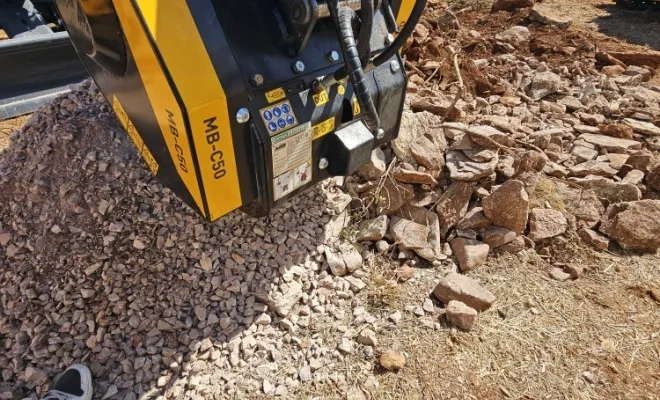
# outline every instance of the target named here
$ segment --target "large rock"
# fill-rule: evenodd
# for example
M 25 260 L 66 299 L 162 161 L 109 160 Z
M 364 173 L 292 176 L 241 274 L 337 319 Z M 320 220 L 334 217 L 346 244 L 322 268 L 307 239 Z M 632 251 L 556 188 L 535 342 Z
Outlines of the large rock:
M 655 136 L 660 135 L 660 128 L 652 123 L 638 120 L 630 118 L 624 118 L 623 123 L 629 126 L 636 132 L 642 134 Z
M 420 136 L 410 144 L 410 152 L 413 158 L 421 165 L 428 169 L 431 173 L 433 175 L 437 177 L 444 167 L 445 166 L 444 149 L 441 149 L 439 145 L 424 136 Z
M 266 304 L 276 313 L 281 317 L 286 318 L 293 308 L 303 296 L 302 284 L 294 280 L 279 288 L 284 291 L 266 294 L 257 294 L 256 298 L 260 301 Z
M 570 168 L 570 172 L 571 176 L 581 177 L 585 177 L 590 175 L 606 177 L 611 177 L 616 175 L 618 171 L 611 167 L 609 163 L 595 160 L 591 160 L 574 166 Z
M 423 184 L 435 186 L 437 182 L 433 176 L 428 173 L 420 172 L 413 170 L 405 169 L 400 167 L 396 167 L 392 172 L 392 177 L 399 182 L 415 184 Z
M 660 164 L 653 169 L 646 175 L 646 182 L 649 188 L 655 191 L 660 191 Z
M 385 214 L 373 219 L 362 221 L 359 225 L 359 227 L 356 239 L 358 241 L 374 241 L 381 240 L 385 235 L 387 231 L 388 225 L 388 218 Z
M 412 200 L 415 195 L 412 185 L 395 182 L 390 179 L 385 179 L 382 187 L 375 187 L 369 190 L 366 197 L 367 203 L 372 200 L 373 200 L 376 206 L 376 212 L 380 215 L 384 214 L 388 215 L 395 212 L 404 205 Z
M 609 202 L 614 203 L 640 200 L 642 196 L 640 189 L 635 184 L 615 182 L 607 178 L 594 176 L 590 176 L 582 179 L 576 178 L 570 178 L 569 181 L 594 192 L 599 197 L 605 199 Z
M 527 224 L 529 208 L 529 197 L 522 182 L 517 180 L 508 180 L 491 194 L 482 200 L 482 206 L 487 217 L 494 225 L 510 229 L 514 231 L 518 234 L 522 234 Z
M 493 127 L 486 125 L 479 125 L 475 126 L 472 126 L 468 129 L 467 134 L 471 142 L 487 149 L 499 149 L 500 145 L 510 147 L 514 146 L 515 142 L 506 134 Z M 487 160 L 483 161 L 489 161 L 492 157 Z
M 600 231 L 616 241 L 625 249 L 636 250 L 654 251 L 660 248 L 660 200 L 640 200 L 642 201 L 619 203 L 610 205 L 601 220 Z
M 629 150 L 641 148 L 641 143 L 633 140 L 610 137 L 610 136 L 595 134 L 582 134 L 579 138 L 598 147 L 611 152 L 620 153 L 624 153 Z
M 527 193 L 531 196 L 534 192 L 539 181 L 542 172 L 547 161 L 548 161 L 544 154 L 537 151 L 523 151 L 515 155 L 514 160 L 513 168 L 515 172 L 512 178 L 521 181 L 525 186 Z
M 474 325 L 478 312 L 464 303 L 456 300 L 452 300 L 447 305 L 445 314 L 448 323 L 464 331 L 470 331 Z
M 578 232 L 579 237 L 587 244 L 596 250 L 601 251 L 607 249 L 609 245 L 609 238 L 591 229 L 585 228 L 581 228 Z
M 533 7 L 535 3 L 535 0 L 495 0 L 492 6 L 491 10 L 492 12 L 503 11 L 513 11 L 520 8 L 526 8 Z
M 593 192 L 579 188 L 575 188 L 563 183 L 550 182 L 549 194 L 557 201 L 557 200 L 563 204 L 565 210 L 577 218 L 579 227 L 583 227 L 592 228 L 597 225 L 605 209 L 598 197 Z
M 535 242 L 550 238 L 564 233 L 568 226 L 568 221 L 562 212 L 552 209 L 546 209 L 537 208 L 530 211 L 529 228 L 530 226 L 528 237 Z
M 426 225 L 419 224 L 413 221 L 401 218 L 396 216 L 391 218 L 389 230 L 389 234 L 396 243 L 403 249 L 420 249 L 426 247 L 430 230 Z
M 474 207 L 473 209 L 469 210 L 461 220 L 456 225 L 458 229 L 472 229 L 476 230 L 481 229 L 488 227 L 492 222 L 486 217 L 482 207 Z
M 497 35 L 496 34 L 496 39 L 503 42 L 508 43 L 512 45 L 517 46 L 530 40 L 531 34 L 528 28 L 521 26 L 514 26 L 512 27 Z
M 446 165 L 452 180 L 463 181 L 477 181 L 493 174 L 498 161 L 498 157 L 493 158 L 490 162 L 476 162 L 467 157 L 462 151 L 448 151 L 446 158 Z
M 379 148 L 375 148 L 371 153 L 370 162 L 365 165 L 358 170 L 359 174 L 363 177 L 368 180 L 374 180 L 379 178 L 385 173 L 386 169 L 386 164 L 385 155 L 383 151 Z
M 530 96 L 535 100 L 540 100 L 547 96 L 548 96 L 557 92 L 561 84 L 561 77 L 553 72 L 546 71 L 544 72 L 539 72 L 534 75 L 529 91 Z
M 451 241 L 451 247 L 454 255 L 457 259 L 460 268 L 462 272 L 467 272 L 485 263 L 487 259 L 489 250 L 489 246 L 485 243 L 470 239 L 461 238 L 457 238 Z
M 438 202 L 436 209 L 440 222 L 440 228 L 442 237 L 465 216 L 473 190 L 472 186 L 464 182 L 455 182 L 451 184 Z
M 494 254 L 502 254 L 506 253 L 517 254 L 525 249 L 525 240 L 522 236 L 518 236 L 516 239 L 511 242 L 496 248 L 492 250 Z
M 640 170 L 647 173 L 652 166 L 653 158 L 653 152 L 646 150 L 643 150 L 632 153 L 625 162 L 629 165 L 635 169 Z
M 425 247 L 414 250 L 419 256 L 428 261 L 433 261 L 446 258 L 442 251 L 440 224 L 438 214 L 423 207 L 415 206 L 408 204 L 400 209 L 397 213 L 398 216 L 428 227 L 429 231 L 427 243 Z
M 605 135 L 617 138 L 626 139 L 633 139 L 633 130 L 630 126 L 623 124 L 619 124 L 616 123 L 612 124 L 602 124 L 598 126 L 601 133 Z
M 505 245 L 515 240 L 517 236 L 515 232 L 511 230 L 504 228 L 492 226 L 488 226 L 484 231 L 483 235 L 483 240 L 491 249 L 495 249 Z
M 444 136 L 443 129 L 439 127 L 442 123 L 442 118 L 429 112 L 424 111 L 418 113 L 404 112 L 402 118 L 401 125 L 398 138 L 392 142 L 392 148 L 399 160 L 411 163 L 414 159 L 411 153 L 411 144 L 418 138 L 425 135 L 432 141 L 436 143 L 438 150 L 442 153 L 446 147 L 446 140 Z
M 477 281 L 469 277 L 453 272 L 443 277 L 434 290 L 433 293 L 437 299 L 446 304 L 453 300 L 460 301 L 478 311 L 484 311 L 491 307 L 497 298 L 489 291 L 481 286 Z
M 568 29 L 568 28 L 572 23 L 572 19 L 568 18 L 562 17 L 548 10 L 535 6 L 530 12 L 529 19 L 546 25 L 552 25 L 564 30 Z

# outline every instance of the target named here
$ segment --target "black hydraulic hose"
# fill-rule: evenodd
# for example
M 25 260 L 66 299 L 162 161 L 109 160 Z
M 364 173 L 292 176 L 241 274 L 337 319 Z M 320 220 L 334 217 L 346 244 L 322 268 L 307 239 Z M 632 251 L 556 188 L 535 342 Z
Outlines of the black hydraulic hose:
M 370 57 L 370 43 L 374 17 L 374 0 L 361 0 L 360 27 L 357 47 L 363 68 L 367 65 Z
M 393 42 L 380 54 L 373 59 L 371 63 L 367 66 L 367 70 L 379 66 L 394 56 L 403 46 L 407 40 L 412 34 L 414 29 L 421 19 L 422 15 L 428 0 L 417 0 L 407 21 Z M 322 90 L 345 78 L 348 73 L 347 66 L 345 65 L 336 70 L 334 73 L 328 75 L 322 79 L 315 83 L 315 90 Z
M 362 112 L 363 119 L 368 129 L 374 132 L 379 128 L 380 121 L 367 84 L 366 74 L 363 70 L 353 31 L 352 22 L 356 15 L 352 9 L 344 7 L 338 10 L 336 1 L 328 2 L 330 14 L 336 23 L 342 51 L 349 77 Z

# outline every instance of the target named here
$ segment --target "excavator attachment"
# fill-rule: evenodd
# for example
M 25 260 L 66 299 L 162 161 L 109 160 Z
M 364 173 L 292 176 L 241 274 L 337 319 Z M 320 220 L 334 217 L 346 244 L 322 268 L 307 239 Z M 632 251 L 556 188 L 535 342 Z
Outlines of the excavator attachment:
M 151 171 L 190 206 L 212 221 L 238 208 L 253 216 L 266 216 L 270 210 L 329 176 L 352 174 L 369 161 L 373 149 L 397 137 L 406 89 L 406 77 L 398 48 L 411 32 L 425 1 L 403 0 L 338 1 L 292 0 L 55 0 L 55 5 L 84 66 L 99 87 Z

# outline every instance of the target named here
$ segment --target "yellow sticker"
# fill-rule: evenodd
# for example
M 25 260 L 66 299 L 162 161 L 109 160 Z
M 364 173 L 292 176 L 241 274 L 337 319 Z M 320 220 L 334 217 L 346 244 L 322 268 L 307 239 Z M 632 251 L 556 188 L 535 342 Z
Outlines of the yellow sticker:
M 344 88 L 343 84 L 339 84 L 337 91 L 338 91 L 338 94 L 343 96 L 345 93 L 345 86 Z
M 113 110 L 129 136 L 134 143 L 138 151 L 142 156 L 149 169 L 150 169 L 153 175 L 157 175 L 159 168 L 158 164 L 150 151 L 144 143 L 136 128 L 131 121 L 122 105 L 114 95 L 113 97 L 112 104 Z
M 357 99 L 357 97 L 353 97 L 353 114 L 354 116 L 360 114 L 361 111 L 359 103 Z
M 328 92 L 324 90 L 324 91 L 321 92 L 313 95 L 312 97 L 314 102 L 317 107 L 325 104 L 329 102 L 329 99 Z
M 276 89 L 275 89 L 265 93 L 265 96 L 268 102 L 271 103 L 278 101 L 285 98 L 286 96 L 285 92 L 282 88 L 278 88 Z
M 328 119 L 312 127 L 312 131 L 313 135 L 313 141 L 331 132 L 335 129 L 335 116 Z

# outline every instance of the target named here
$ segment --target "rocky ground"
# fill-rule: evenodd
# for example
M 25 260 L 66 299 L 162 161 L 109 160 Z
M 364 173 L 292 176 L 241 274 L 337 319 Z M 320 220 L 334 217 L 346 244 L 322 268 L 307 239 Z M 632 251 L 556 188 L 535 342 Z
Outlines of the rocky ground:
M 372 154 L 372 162 L 353 177 L 329 180 L 261 220 L 235 213 L 214 224 L 207 224 L 152 178 L 96 88 L 86 82 L 31 117 L 11 138 L 10 146 L 0 155 L 0 336 L 1 398 L 38 398 L 55 375 L 72 362 L 88 363 L 95 377 L 95 398 L 388 398 L 658 398 L 660 375 L 660 274 L 656 252 L 660 244 L 660 90 L 655 53 L 574 28 L 570 19 L 553 11 L 562 5 L 548 0 L 532 9 L 533 1 L 496 1 L 494 14 L 479 1 L 448 5 L 433 0 L 404 53 L 411 80 L 400 138 Z

